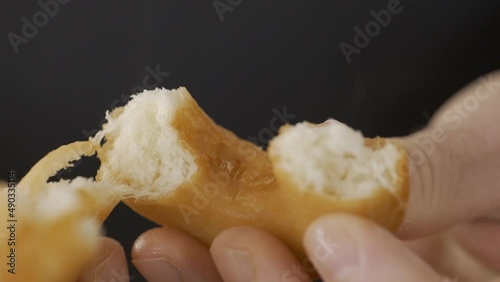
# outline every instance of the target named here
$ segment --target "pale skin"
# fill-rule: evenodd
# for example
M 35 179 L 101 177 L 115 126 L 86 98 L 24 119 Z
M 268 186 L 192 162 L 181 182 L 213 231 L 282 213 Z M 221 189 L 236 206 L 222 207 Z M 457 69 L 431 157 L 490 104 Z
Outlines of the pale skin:
M 411 161 L 411 190 L 407 214 L 401 228 L 393 235 L 369 220 L 346 214 L 332 214 L 321 217 L 310 225 L 303 239 L 304 246 L 323 281 L 330 282 L 411 282 L 415 281 L 442 282 L 447 281 L 500 282 L 500 72 L 494 72 L 468 85 L 442 106 L 425 129 L 409 136 L 398 138 L 409 153 Z M 280 239 L 264 231 L 248 227 L 237 227 L 226 230 L 217 236 L 211 247 L 207 248 L 191 236 L 167 227 L 146 231 L 134 243 L 132 254 L 133 263 L 148 281 L 219 282 L 269 281 L 292 282 L 313 281 L 303 272 L 303 267 L 310 268 L 310 264 L 300 262 Z M 108 238 L 101 238 L 101 254 L 90 267 L 83 272 L 79 281 L 128 281 L 128 276 L 115 273 L 127 273 L 126 261 L 123 249 L 118 242 Z

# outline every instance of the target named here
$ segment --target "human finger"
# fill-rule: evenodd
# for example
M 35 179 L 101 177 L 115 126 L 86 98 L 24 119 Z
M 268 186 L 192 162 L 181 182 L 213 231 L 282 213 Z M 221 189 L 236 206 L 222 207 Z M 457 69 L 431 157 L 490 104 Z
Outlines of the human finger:
M 463 223 L 489 213 L 500 207 L 500 136 L 500 72 L 496 72 L 479 79 L 462 90 L 441 108 L 435 115 L 427 128 L 410 136 L 398 139 L 408 152 L 410 168 L 410 193 L 408 207 L 405 219 L 398 233 L 402 238 L 415 238 L 445 230 L 459 223 Z
M 143 276 L 150 282 L 162 281 L 203 282 L 218 282 L 222 281 L 220 277 L 207 247 L 194 238 L 178 230 L 163 227 L 150 230 L 138 237 L 133 246 L 132 253 L 132 262 Z
M 302 264 L 285 244 L 274 236 L 262 230 L 248 227 L 235 227 L 224 231 L 216 237 L 210 250 L 218 269 L 225 282 L 242 282 L 257 281 L 280 282 L 304 282 L 311 281 L 310 275 L 306 273 Z

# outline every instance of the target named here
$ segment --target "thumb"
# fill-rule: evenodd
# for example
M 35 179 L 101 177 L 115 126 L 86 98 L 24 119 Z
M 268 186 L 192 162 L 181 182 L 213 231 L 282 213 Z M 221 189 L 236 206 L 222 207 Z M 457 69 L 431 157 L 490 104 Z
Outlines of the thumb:
M 366 281 L 377 282 L 394 282 L 398 281 L 413 282 L 421 281 L 436 282 L 452 282 L 438 275 L 431 267 L 427 265 L 401 242 L 395 238 L 388 232 L 372 222 L 356 216 L 344 214 L 334 214 L 324 216 L 314 221 L 307 229 L 304 236 L 304 245 L 311 261 L 325 282 L 343 281 L 356 282 Z
M 114 281 L 116 282 L 129 281 L 128 271 L 125 253 L 119 242 L 113 239 L 105 237 L 99 240 L 98 254 L 94 260 L 81 272 L 76 282 L 105 281 Z
M 462 90 L 440 108 L 431 121 L 428 127 L 421 131 L 399 140 L 408 153 L 410 169 L 410 194 L 407 213 L 398 233 L 403 238 L 414 238 L 442 231 L 456 224 L 484 216 L 500 207 L 500 71 L 480 78 Z

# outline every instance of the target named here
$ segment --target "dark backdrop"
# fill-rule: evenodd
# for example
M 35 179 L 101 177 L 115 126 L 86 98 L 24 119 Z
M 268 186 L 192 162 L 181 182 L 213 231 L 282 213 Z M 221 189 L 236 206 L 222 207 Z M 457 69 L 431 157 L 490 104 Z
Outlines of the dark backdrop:
M 244 138 L 258 135 L 262 128 L 267 128 L 275 108 L 297 115 L 291 122 L 306 120 L 320 122 L 332 116 L 370 135 L 404 135 L 424 125 L 434 110 L 446 99 L 469 81 L 500 66 L 500 2 L 496 0 L 456 1 L 401 0 L 399 14 L 393 14 L 390 22 L 378 32 L 358 54 L 352 54 L 349 64 L 339 46 L 343 42 L 354 46 L 355 27 L 363 28 L 374 18 L 369 11 L 387 9 L 388 0 L 344 1 L 321 0 L 317 1 L 290 0 L 282 1 L 242 0 L 199 1 L 189 0 L 151 1 L 126 1 L 67 0 L 45 20 L 39 12 L 43 8 L 35 1 L 11 1 L 3 4 L 0 14 L 0 63 L 1 102 L 0 121 L 0 172 L 15 168 L 21 177 L 40 158 L 59 145 L 86 138 L 87 133 L 97 129 L 106 109 L 123 104 L 121 100 L 140 88 L 148 68 L 170 73 L 159 76 L 158 85 L 169 88 L 185 85 L 199 103 L 216 121 Z M 139 234 L 154 225 L 120 206 L 107 221 L 108 235 L 120 240 L 128 252 L 133 241 Z M 36 33 L 32 30 L 25 31 L 28 36 L 15 48 L 10 42 L 14 35 L 23 36 L 23 16 L 33 23 L 34 14 L 40 27 Z M 78 173 L 90 175 L 97 162 L 89 161 L 78 168 Z M 228 10 L 220 16 L 213 4 L 225 5 Z M 267 135 L 260 134 L 259 145 L 265 145 Z M 74 173 L 65 173 L 62 177 L 71 177 Z M 132 267 L 132 275 L 138 276 Z

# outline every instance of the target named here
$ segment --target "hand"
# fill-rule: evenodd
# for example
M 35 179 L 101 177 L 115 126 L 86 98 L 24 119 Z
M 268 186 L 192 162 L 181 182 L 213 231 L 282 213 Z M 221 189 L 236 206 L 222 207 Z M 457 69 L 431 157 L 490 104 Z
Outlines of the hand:
M 113 239 L 109 238 L 100 238 L 98 245 L 98 254 L 95 258 L 80 274 L 76 282 L 120 282 L 129 281 L 128 270 L 126 258 L 124 251 L 120 243 Z
M 500 207 L 500 73 L 496 73 L 468 86 L 440 109 L 426 129 L 410 136 L 399 139 L 410 155 L 411 191 L 407 215 L 396 237 L 370 221 L 351 215 L 338 214 L 325 216 L 313 222 L 306 232 L 303 242 L 311 261 L 299 261 L 285 245 L 274 236 L 263 231 L 247 227 L 231 228 L 219 234 L 209 250 L 193 238 L 174 229 L 160 228 L 148 231 L 139 237 L 134 245 L 132 256 L 135 265 L 148 281 L 227 281 L 272 281 L 293 282 L 312 281 L 305 271 L 311 268 L 311 262 L 325 281 L 373 282 L 410 281 L 448 282 L 455 281 L 500 281 L 500 219 L 491 217 Z

